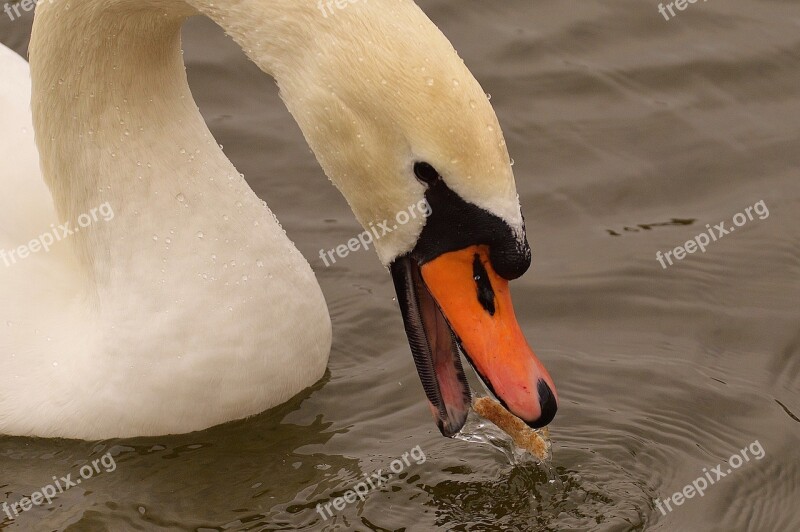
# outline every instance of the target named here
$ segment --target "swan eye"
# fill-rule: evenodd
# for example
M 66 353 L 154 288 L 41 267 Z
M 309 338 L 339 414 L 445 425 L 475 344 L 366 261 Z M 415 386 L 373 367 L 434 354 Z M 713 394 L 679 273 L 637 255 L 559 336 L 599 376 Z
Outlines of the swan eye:
M 442 177 L 433 166 L 425 162 L 417 162 L 414 166 L 414 172 L 416 177 L 422 182 L 430 185 Z

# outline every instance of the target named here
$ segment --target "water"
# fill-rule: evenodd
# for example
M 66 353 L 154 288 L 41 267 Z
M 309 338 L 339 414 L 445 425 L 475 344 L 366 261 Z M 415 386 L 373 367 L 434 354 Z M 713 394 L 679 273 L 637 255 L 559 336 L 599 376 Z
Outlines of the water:
M 89 443 L 0 437 L 0 488 L 10 503 L 111 450 L 117 465 L 59 496 L 52 506 L 34 509 L 0 526 L 9 530 L 541 530 L 788 531 L 800 529 L 800 460 L 800 188 L 798 184 L 800 100 L 800 5 L 731 0 L 692 4 L 668 22 L 658 12 L 657 3 L 628 0 L 470 2 L 430 0 L 420 3 L 451 39 L 492 98 L 509 143 L 534 255 L 534 268 L 512 286 L 520 325 L 558 384 L 562 407 L 552 427 L 553 455 L 551 467 L 511 466 L 500 449 L 441 438 L 430 418 L 412 362 L 389 277 L 371 252 L 354 253 L 327 269 L 317 255 L 361 232 L 343 199 L 329 186 L 268 79 L 212 25 L 194 20 L 185 31 L 191 87 L 217 139 L 316 268 L 334 322 L 334 346 L 326 379 L 288 404 L 256 417 L 191 435 Z M 664 270 L 655 254 L 675 247 L 762 200 L 770 212 Z M 384 485 L 325 521 L 315 510 L 417 446 L 426 454 Z M 662 514 L 653 499 L 666 499 L 720 464 L 733 471 L 694 497 Z M 0 41 L 24 52 L 31 18 L 12 23 L 0 15 Z M 757 440 L 765 452 L 734 469 L 724 461 Z

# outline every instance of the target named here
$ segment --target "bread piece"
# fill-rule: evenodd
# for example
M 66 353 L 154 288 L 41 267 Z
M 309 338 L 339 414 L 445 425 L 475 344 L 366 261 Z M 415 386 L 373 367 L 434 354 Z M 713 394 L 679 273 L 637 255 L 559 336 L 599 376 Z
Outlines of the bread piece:
M 529 427 L 520 419 L 504 408 L 501 404 L 491 397 L 476 397 L 473 401 L 473 409 L 477 414 L 493 423 L 510 436 L 517 447 L 524 449 L 543 462 L 549 456 L 547 442 L 533 429 Z

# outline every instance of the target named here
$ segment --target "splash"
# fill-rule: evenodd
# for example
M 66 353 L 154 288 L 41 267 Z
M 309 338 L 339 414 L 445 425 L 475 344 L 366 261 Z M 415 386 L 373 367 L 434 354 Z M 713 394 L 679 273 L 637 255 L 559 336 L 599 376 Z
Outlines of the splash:
M 486 396 L 476 396 L 473 401 L 473 410 L 470 414 L 463 428 L 454 437 L 463 441 L 490 445 L 504 454 L 511 464 L 517 466 L 531 464 L 541 464 L 549 467 L 552 456 L 551 443 L 548 429 L 535 430 L 530 428 L 521 420 L 509 412 L 493 398 Z

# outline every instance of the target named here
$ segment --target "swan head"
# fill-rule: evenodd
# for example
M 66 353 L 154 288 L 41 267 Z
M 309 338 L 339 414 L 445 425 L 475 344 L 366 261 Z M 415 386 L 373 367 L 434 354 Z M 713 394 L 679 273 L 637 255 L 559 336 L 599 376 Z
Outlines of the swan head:
M 472 399 L 460 361 L 459 347 L 494 394 L 509 410 L 535 428 L 548 424 L 556 413 L 557 397 L 552 379 L 526 342 L 516 321 L 507 282 L 525 273 L 531 260 L 510 160 L 499 122 L 484 91 L 440 31 L 413 2 L 356 2 L 337 13 L 316 14 L 314 46 L 298 51 L 292 70 L 276 76 L 284 99 L 329 178 L 341 190 L 382 261 L 392 272 L 415 362 L 441 433 L 452 437 L 464 424 Z

